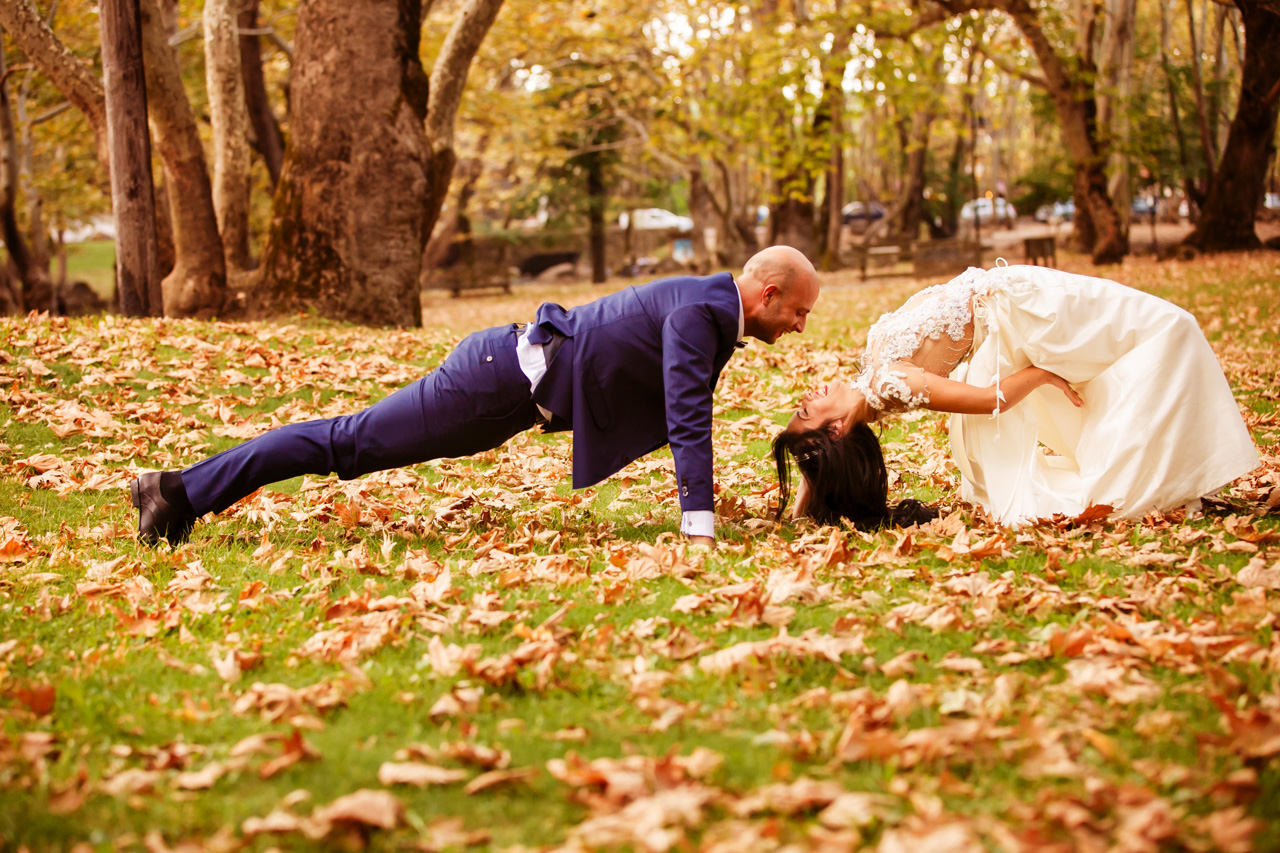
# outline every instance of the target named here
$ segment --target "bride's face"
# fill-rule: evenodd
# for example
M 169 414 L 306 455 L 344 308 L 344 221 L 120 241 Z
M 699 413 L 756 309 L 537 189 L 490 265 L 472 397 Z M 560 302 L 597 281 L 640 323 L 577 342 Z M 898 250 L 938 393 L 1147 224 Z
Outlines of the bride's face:
M 834 421 L 838 421 L 842 424 L 847 421 L 861 399 L 861 394 L 845 382 L 833 381 L 809 391 L 801 397 L 801 404 L 787 428 L 790 432 L 822 428 Z

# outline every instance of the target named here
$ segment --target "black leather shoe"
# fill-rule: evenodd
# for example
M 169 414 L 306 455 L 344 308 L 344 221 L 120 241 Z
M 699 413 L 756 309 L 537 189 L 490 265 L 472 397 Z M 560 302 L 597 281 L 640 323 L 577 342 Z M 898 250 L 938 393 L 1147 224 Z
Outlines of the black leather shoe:
M 152 546 L 162 537 L 175 547 L 188 539 L 197 517 L 173 506 L 163 497 L 160 486 L 161 473 L 146 473 L 133 480 L 130 487 L 133 506 L 139 509 L 138 539 Z

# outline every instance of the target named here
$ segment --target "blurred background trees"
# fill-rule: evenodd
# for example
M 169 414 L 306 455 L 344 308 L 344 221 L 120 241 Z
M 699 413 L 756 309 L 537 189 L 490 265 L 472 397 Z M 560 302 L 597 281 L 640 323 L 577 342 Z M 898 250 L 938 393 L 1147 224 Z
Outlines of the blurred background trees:
M 677 236 L 679 270 L 738 266 L 762 243 L 789 242 L 830 270 L 851 262 L 867 246 L 977 237 L 1014 215 L 1066 221 L 1073 248 L 1104 264 L 1129 254 L 1133 229 L 1158 217 L 1191 221 L 1186 250 L 1219 251 L 1258 247 L 1257 220 L 1280 206 L 1275 134 L 1280 100 L 1280 0 L 1040 0 L 757 0 L 748 4 L 705 0 L 369 0 L 140 0 L 142 43 L 154 164 L 156 265 L 164 299 L 144 310 L 177 317 L 302 310 L 370 324 L 417 325 L 424 270 L 463 260 L 474 268 L 498 247 L 541 239 L 547 260 L 574 240 L 594 278 L 659 266 L 639 231 L 656 221 Z M 0 233 L 5 245 L 0 302 L 6 310 L 74 310 L 68 272 L 85 250 L 71 244 L 94 230 L 112 232 L 100 5 L 88 0 L 5 0 L 0 5 Z M 504 250 L 491 265 L 513 262 Z

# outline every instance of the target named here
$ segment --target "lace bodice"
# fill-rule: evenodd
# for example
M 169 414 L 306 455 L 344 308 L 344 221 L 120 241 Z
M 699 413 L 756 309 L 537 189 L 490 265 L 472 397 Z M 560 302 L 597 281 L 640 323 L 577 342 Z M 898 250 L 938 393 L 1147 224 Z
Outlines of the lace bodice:
M 971 268 L 950 282 L 923 289 L 895 311 L 882 315 L 869 331 L 860 371 L 852 382 L 876 411 L 901 411 L 929 403 L 927 383 L 923 381 L 925 371 L 946 377 L 968 353 L 973 340 L 973 297 L 985 292 L 986 269 Z M 916 373 L 915 391 L 908 375 L 909 371 Z

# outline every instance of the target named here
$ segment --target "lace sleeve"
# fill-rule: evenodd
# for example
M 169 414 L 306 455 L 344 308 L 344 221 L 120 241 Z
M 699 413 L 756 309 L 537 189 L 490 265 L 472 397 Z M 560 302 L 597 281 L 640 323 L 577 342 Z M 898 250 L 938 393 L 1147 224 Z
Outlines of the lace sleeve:
M 882 412 L 898 412 L 926 406 L 930 400 L 925 371 L 909 362 L 874 363 L 865 367 L 854 380 L 853 386 L 862 393 L 871 407 Z

